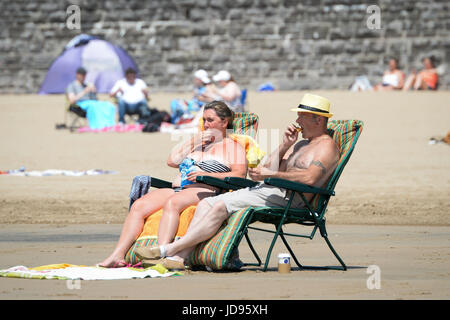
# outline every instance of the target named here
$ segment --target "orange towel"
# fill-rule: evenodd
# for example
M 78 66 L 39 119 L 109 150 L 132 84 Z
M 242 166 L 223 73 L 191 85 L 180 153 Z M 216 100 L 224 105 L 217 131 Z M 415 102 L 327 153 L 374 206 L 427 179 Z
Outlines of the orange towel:
M 138 238 L 146 236 L 158 236 L 158 230 L 163 211 L 164 210 L 160 209 L 148 217 L 145 222 L 143 230 Z M 193 217 L 195 212 L 196 206 L 191 206 L 185 209 L 184 209 L 180 216 L 180 220 L 176 235 L 176 237 L 180 237 L 184 236 L 191 221 Z

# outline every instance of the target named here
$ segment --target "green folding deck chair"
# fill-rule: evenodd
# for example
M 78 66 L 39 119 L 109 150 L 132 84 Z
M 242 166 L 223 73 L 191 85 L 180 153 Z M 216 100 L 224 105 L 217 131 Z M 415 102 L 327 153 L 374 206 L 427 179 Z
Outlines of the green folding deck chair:
M 244 235 L 258 263 L 244 263 L 248 266 L 261 266 L 262 262 L 252 244 L 248 234 L 248 229 L 274 233 L 272 241 L 267 252 L 263 270 L 266 271 L 275 242 L 280 237 L 299 268 L 322 268 L 320 267 L 307 267 L 301 265 L 290 246 L 285 236 L 304 237 L 312 240 L 318 229 L 330 249 L 341 265 L 343 270 L 347 269 L 346 265 L 334 249 L 328 237 L 325 225 L 325 215 L 330 197 L 335 195 L 334 189 L 339 178 L 352 153 L 363 128 L 363 122 L 356 120 L 330 120 L 328 124 L 329 134 L 337 143 L 340 154 L 338 165 L 325 188 L 319 188 L 278 178 L 269 178 L 263 181 L 267 184 L 286 189 L 290 192 L 287 207 L 251 207 L 246 210 L 247 215 L 244 222 L 240 228 L 232 246 L 236 250 Z M 311 226 L 312 230 L 309 234 L 295 233 L 285 233 L 282 226 L 289 223 Z M 256 185 L 254 181 L 232 177 L 224 179 L 224 182 L 239 188 L 250 187 Z M 300 194 L 306 206 L 300 209 L 290 207 L 296 193 Z M 275 225 L 275 230 L 259 228 L 250 225 L 255 222 L 261 222 Z M 218 183 L 217 179 L 209 177 L 196 177 L 199 181 L 213 185 Z M 308 202 L 302 193 L 312 193 L 316 195 Z

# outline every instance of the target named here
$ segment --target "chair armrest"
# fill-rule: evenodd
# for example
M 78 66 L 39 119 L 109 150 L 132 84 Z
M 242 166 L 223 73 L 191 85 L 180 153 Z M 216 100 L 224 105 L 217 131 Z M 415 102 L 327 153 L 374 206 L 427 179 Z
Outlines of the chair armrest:
M 258 185 L 258 182 L 256 182 L 252 180 L 236 177 L 227 177 L 223 180 L 228 183 L 242 188 L 251 187 Z
M 202 183 L 216 187 L 227 190 L 237 190 L 240 188 L 236 186 L 228 183 L 221 179 L 209 176 L 197 176 L 195 181 Z
M 303 193 L 311 193 L 327 195 L 334 196 L 335 192 L 320 188 L 311 186 L 304 184 L 283 179 L 277 178 L 268 178 L 263 181 L 267 184 L 278 187 Z
M 157 188 L 172 188 L 172 183 L 167 181 L 152 177 L 151 176 L 150 182 L 151 186 Z

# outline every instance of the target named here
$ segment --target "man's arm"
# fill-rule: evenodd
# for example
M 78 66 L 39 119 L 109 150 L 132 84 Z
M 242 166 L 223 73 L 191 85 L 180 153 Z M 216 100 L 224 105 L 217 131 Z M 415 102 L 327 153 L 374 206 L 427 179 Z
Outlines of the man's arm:
M 288 169 L 287 171 L 273 171 L 267 168 L 257 167 L 259 168 L 249 169 L 249 175 L 254 180 L 263 180 L 272 177 L 279 178 L 314 186 L 320 186 L 319 184 L 323 183 L 324 178 L 328 177 L 331 173 L 331 171 L 335 169 L 339 156 L 334 143 L 331 140 L 322 146 L 316 153 L 308 168 L 303 169 L 295 168 Z
M 142 89 L 142 91 L 144 95 L 146 100 L 149 101 L 150 99 L 149 95 L 149 91 L 148 87 L 146 87 Z
M 295 143 L 297 142 L 298 137 L 298 133 L 294 126 L 290 125 L 286 130 L 284 134 L 283 140 L 279 147 L 268 157 L 264 165 L 264 167 L 269 169 L 273 171 L 286 171 L 286 162 L 288 158 L 294 150 Z
M 109 94 L 111 98 L 113 98 L 120 92 L 124 93 L 123 92 L 123 90 L 121 88 L 120 84 L 120 80 L 118 80 L 114 85 L 110 92 L 110 94 Z
M 85 90 L 85 89 L 77 94 L 76 94 L 73 92 L 68 92 L 67 95 L 68 99 L 71 105 L 75 103 L 87 93 Z
M 140 80 L 139 81 L 141 86 L 141 90 L 144 95 L 145 99 L 148 101 L 150 100 L 149 93 L 149 88 L 145 82 L 145 81 L 141 79 L 137 79 L 136 81 Z

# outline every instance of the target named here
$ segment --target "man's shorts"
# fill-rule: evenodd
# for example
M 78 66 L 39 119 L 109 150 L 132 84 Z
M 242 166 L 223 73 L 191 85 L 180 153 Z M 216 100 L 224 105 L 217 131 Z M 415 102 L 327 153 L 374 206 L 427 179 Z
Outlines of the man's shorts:
M 246 208 L 250 206 L 255 207 L 283 207 L 287 205 L 290 193 L 283 189 L 262 183 L 257 186 L 238 190 L 237 191 L 229 192 L 213 197 L 208 197 L 203 200 L 207 201 L 212 206 L 219 201 L 223 201 L 224 202 L 229 215 L 239 210 Z M 303 207 L 303 201 L 297 193 L 293 199 L 292 208 Z

